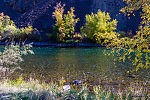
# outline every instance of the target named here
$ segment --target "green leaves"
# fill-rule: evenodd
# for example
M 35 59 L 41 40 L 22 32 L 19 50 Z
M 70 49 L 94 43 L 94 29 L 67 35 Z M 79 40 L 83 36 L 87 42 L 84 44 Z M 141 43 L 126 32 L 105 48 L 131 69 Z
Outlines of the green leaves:
M 117 22 L 116 20 L 110 21 L 111 19 L 109 15 L 109 13 L 101 12 L 103 11 L 98 10 L 97 14 L 91 13 L 91 15 L 86 15 L 86 21 L 85 25 L 81 28 L 81 33 L 84 34 L 90 39 L 98 43 L 105 43 L 105 44 L 109 43 L 112 39 L 117 37 L 117 35 L 115 31 L 117 26 Z
M 31 27 L 33 26 L 29 26 L 24 28 L 17 28 L 17 27 L 11 19 L 10 21 L 10 17 L 6 15 L 5 16 L 2 12 L 0 15 L 0 37 L 9 37 L 10 39 L 14 39 L 15 38 L 20 40 L 24 40 L 22 39 L 26 36 L 25 35 L 33 34 L 31 33 L 35 30 Z
M 31 44 L 22 45 L 22 46 L 15 44 L 12 43 L 11 45 L 5 47 L 4 51 L 2 52 L 0 52 L 0 62 L 1 60 L 0 66 L 6 66 L 19 65 L 17 64 L 23 61 L 22 55 L 33 54 L 35 53 L 31 50 L 32 46 Z

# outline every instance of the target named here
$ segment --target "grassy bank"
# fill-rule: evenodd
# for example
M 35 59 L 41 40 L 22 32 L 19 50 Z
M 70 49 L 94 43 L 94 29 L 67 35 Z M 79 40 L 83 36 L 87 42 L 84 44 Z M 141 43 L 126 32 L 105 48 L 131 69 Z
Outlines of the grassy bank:
M 65 86 L 64 81 L 60 81 L 57 83 L 52 83 L 54 82 L 48 83 L 50 84 L 44 82 L 40 82 L 37 80 L 29 79 L 28 81 L 24 81 L 21 76 L 19 79 L 15 80 L 9 80 L 7 79 L 1 80 L 0 85 L 0 98 L 3 100 L 27 100 L 70 100 L 136 100 L 149 100 L 150 96 L 150 91 L 146 84 L 148 84 L 148 82 L 146 82 L 142 84 L 137 82 L 138 83 L 131 83 L 131 85 L 126 87 L 126 89 L 125 90 L 112 88 L 106 88 L 99 86 L 101 85 L 94 86 L 90 86 L 86 84 L 82 84 L 66 85 Z

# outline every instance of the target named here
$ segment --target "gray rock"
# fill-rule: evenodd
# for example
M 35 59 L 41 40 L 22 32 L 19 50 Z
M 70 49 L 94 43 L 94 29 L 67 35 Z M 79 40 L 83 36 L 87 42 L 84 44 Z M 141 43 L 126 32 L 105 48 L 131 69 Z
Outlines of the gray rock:
M 64 85 L 63 87 L 63 91 L 67 91 L 71 89 L 71 86 L 69 85 Z

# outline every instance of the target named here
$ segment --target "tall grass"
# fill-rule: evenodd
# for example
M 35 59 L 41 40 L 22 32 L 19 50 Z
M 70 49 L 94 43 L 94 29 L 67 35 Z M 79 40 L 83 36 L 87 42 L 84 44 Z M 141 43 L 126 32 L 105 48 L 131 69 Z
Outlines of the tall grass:
M 67 85 L 71 87 L 71 88 L 65 91 L 63 87 L 66 85 L 58 84 L 53 82 L 49 83 L 50 84 L 44 82 L 40 82 L 31 78 L 27 81 L 24 81 L 22 77 L 20 77 L 20 78 L 16 80 L 12 80 L 6 79 L 1 81 L 0 84 L 0 89 L 1 93 L 0 94 L 0 98 L 3 100 L 7 99 L 7 100 L 11 99 L 20 100 L 149 100 L 150 96 L 150 91 L 143 84 L 147 84 L 149 83 L 144 83 L 142 84 L 137 82 L 138 83 L 131 83 L 131 85 L 127 87 L 123 90 L 120 89 L 116 90 L 112 88 L 105 88 L 99 85 L 97 86 L 92 86 L 92 90 L 87 84 L 82 84 L 77 86 L 75 85 Z

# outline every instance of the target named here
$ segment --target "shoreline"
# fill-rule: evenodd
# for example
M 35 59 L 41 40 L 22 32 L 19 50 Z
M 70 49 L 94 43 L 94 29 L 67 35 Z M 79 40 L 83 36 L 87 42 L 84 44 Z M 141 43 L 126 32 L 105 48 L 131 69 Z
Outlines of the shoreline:
M 106 47 L 104 45 L 93 43 L 74 43 L 70 44 L 64 43 L 56 43 L 44 42 L 16 42 L 14 43 L 19 43 L 30 44 L 31 43 L 32 46 L 39 47 L 44 47 L 48 46 L 57 47 Z M 0 45 L 6 45 L 11 44 L 11 42 L 1 42 Z

